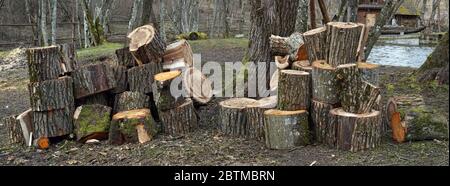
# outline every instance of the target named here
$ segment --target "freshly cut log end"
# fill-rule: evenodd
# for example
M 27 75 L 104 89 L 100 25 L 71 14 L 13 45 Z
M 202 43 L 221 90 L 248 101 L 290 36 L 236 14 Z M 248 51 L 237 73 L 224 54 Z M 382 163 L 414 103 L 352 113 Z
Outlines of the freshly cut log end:
M 278 89 L 278 102 L 277 109 L 282 110 L 288 111 L 305 110 L 309 110 L 310 100 L 310 74 L 306 72 L 293 70 L 281 70 L 280 75 Z
M 151 25 L 144 25 L 136 29 L 127 36 L 130 40 L 129 48 L 131 53 L 134 57 L 137 63 L 140 65 L 151 63 L 157 63 L 161 62 L 162 58 L 163 58 L 166 47 L 166 43 L 160 35 L 158 31 Z
M 12 145 L 15 144 L 21 145 L 25 143 L 25 139 L 24 138 L 22 129 L 19 121 L 16 116 L 10 116 L 2 119 L 2 122 L 6 128 L 7 135 L 8 139 L 8 143 Z
M 395 112 L 391 117 L 391 121 L 390 125 L 392 130 L 392 136 L 393 140 L 399 143 L 401 143 L 405 142 L 407 130 L 405 125 L 403 124 L 401 120 L 401 116 L 399 112 Z
M 133 110 L 119 113 L 114 115 L 111 124 L 109 131 L 109 143 L 115 145 L 121 145 L 125 143 L 145 143 L 152 140 L 156 136 L 157 132 L 156 126 L 154 121 L 151 115 L 150 110 L 146 109 L 141 109 L 139 110 Z
M 344 64 L 351 63 L 356 63 L 358 55 L 358 49 L 360 41 L 361 34 L 364 27 L 364 24 L 345 22 L 331 22 L 327 24 L 327 42 L 329 49 L 326 58 L 327 63 L 334 67 Z
M 381 139 L 382 122 L 381 117 L 381 113 L 378 111 L 373 111 L 367 114 L 354 114 L 346 112 L 341 108 L 337 108 L 330 111 L 330 126 L 335 128 L 336 136 L 329 135 L 330 138 L 329 141 L 334 141 L 333 136 L 335 139 L 335 147 L 340 150 L 356 152 L 374 148 L 380 145 Z
M 307 55 L 310 62 L 312 62 L 320 60 L 325 60 L 328 53 L 328 46 L 329 48 L 327 41 L 327 32 L 326 27 L 321 27 L 305 32 L 303 35 L 307 52 Z
M 68 73 L 72 72 L 76 69 L 78 68 L 78 64 L 77 57 L 76 48 L 75 44 L 71 43 L 64 43 L 66 44 L 62 44 L 58 45 L 58 46 L 62 60 L 61 66 L 64 72 L 64 73 Z
M 60 52 L 58 47 L 54 46 L 46 47 L 31 48 L 26 50 L 27 57 L 28 61 L 29 72 L 30 82 L 39 82 L 49 80 L 56 79 L 65 73 L 64 69 L 62 67 L 62 56 Z
M 358 64 L 358 68 L 364 81 L 366 81 L 376 86 L 379 86 L 379 73 L 380 69 L 379 68 L 380 66 L 376 64 L 366 63 L 360 62 L 356 64 Z
M 72 133 L 73 129 L 73 108 L 66 108 L 64 109 L 38 112 L 40 111 L 34 111 L 32 119 L 33 119 L 34 130 L 33 135 L 38 138 L 41 137 L 55 137 L 64 136 Z
M 30 83 L 28 86 L 30 97 L 31 108 L 35 111 L 45 111 L 61 109 L 68 107 L 73 107 L 74 103 L 73 88 L 73 81 L 71 77 L 63 77 L 53 80 L 49 80 L 40 82 Z
M 116 95 L 115 100 L 114 109 L 114 113 L 122 112 L 131 110 L 144 109 L 149 108 L 150 98 L 150 97 L 144 94 L 137 92 L 132 92 L 128 91 L 121 94 Z
M 385 112 L 384 117 L 386 125 L 391 126 L 392 117 L 394 113 L 398 112 L 398 106 L 396 100 L 394 98 L 390 98 L 387 102 L 386 106 L 385 107 Z
M 124 48 L 118 49 L 115 53 L 117 57 L 118 63 L 121 66 L 123 66 L 127 68 L 131 68 L 137 66 L 137 64 L 133 56 L 130 52 L 129 46 Z
M 304 110 L 294 111 L 284 111 L 276 110 L 272 109 L 272 110 L 265 111 L 265 139 L 267 148 L 272 149 L 288 149 L 293 148 L 297 146 L 305 146 L 311 143 L 311 134 L 309 129 L 308 118 L 308 112 Z
M 160 111 L 159 116 L 161 120 L 163 125 L 163 129 L 164 133 L 173 136 L 184 135 L 193 131 L 199 126 L 198 121 L 198 117 L 193 104 L 193 101 L 189 99 L 186 99 L 185 103 L 173 109 L 165 111 Z
M 185 40 L 181 40 L 167 46 L 164 56 L 164 67 L 168 66 L 172 67 L 177 66 L 176 63 L 180 63 L 180 62 L 184 63 L 186 67 L 191 67 L 193 64 L 193 53 L 191 47 L 187 41 Z M 173 69 L 169 69 L 167 70 L 171 70 Z
M 309 60 L 307 46 L 304 44 L 298 49 L 297 54 L 297 55 L 294 61 L 298 61 Z
M 221 132 L 226 135 L 238 137 L 246 137 L 248 132 L 246 131 L 247 127 L 247 119 L 246 110 L 248 106 L 256 103 L 257 101 L 253 99 L 245 98 L 231 98 L 233 99 L 226 100 L 219 103 L 220 107 L 220 116 L 221 120 L 220 127 Z
M 312 89 L 313 99 L 317 101 L 333 105 L 339 103 L 339 96 L 337 93 L 339 90 L 338 83 L 336 77 L 336 73 L 335 68 L 329 65 L 324 61 L 315 61 L 312 66 L 313 67 L 312 74 L 312 84 L 313 82 Z
M 109 107 L 101 105 L 84 105 L 79 107 L 75 110 L 74 117 L 74 128 L 77 141 L 84 143 L 88 140 L 94 139 L 101 140 L 106 139 L 97 137 L 106 137 L 109 130 L 111 113 L 112 109 Z M 102 133 L 104 135 L 98 135 Z
M 159 63 L 150 63 L 144 65 L 135 67 L 128 70 L 127 74 L 128 78 L 128 82 L 130 91 L 135 92 L 139 92 L 145 94 L 153 93 L 152 92 L 152 85 L 154 81 L 154 76 L 157 74 L 162 72 L 162 65 Z
M 212 84 L 210 80 L 204 75 L 203 75 L 201 71 L 191 67 L 192 68 L 190 68 L 183 72 L 183 85 L 187 95 L 195 101 L 201 105 L 204 105 L 211 101 L 213 97 L 213 93 Z
M 300 61 L 295 61 L 292 65 L 292 69 L 295 70 L 303 71 L 310 72 L 305 70 L 306 69 L 310 69 L 312 71 L 311 63 L 307 60 L 304 60 Z
M 312 124 L 312 130 L 314 134 L 315 138 L 316 141 L 320 143 L 331 144 L 333 144 L 333 142 L 328 142 L 327 139 L 334 139 L 327 137 L 329 134 L 330 125 L 329 120 L 329 113 L 333 108 L 334 110 L 335 106 L 329 104 L 316 101 L 312 100 L 311 109 L 310 113 Z M 332 132 L 331 135 L 335 134 L 336 133 Z
M 290 66 L 289 61 L 289 56 L 275 56 L 275 62 L 278 69 L 282 70 L 288 68 Z
M 96 64 L 88 65 L 78 68 L 73 74 L 74 88 L 74 94 L 76 99 L 78 99 L 92 95 L 110 90 L 116 88 L 116 83 L 113 71 L 110 66 L 104 63 L 100 63 Z
M 50 141 L 49 138 L 45 137 L 41 137 L 34 140 L 34 146 L 39 149 L 44 150 L 49 149 L 50 145 Z
M 255 139 L 263 141 L 264 139 L 264 112 L 270 109 L 272 109 L 276 108 L 277 104 L 277 96 L 271 96 L 273 97 L 269 97 L 261 99 L 247 106 L 247 111 L 246 111 L 248 123 L 247 128 L 248 133 L 247 137 L 250 139 Z
M 173 83 L 177 83 L 174 81 L 178 78 L 181 78 L 181 72 L 182 71 L 172 71 L 170 72 L 166 72 L 155 75 L 155 82 L 153 85 L 153 92 L 155 103 L 159 110 L 164 111 L 172 109 L 178 107 L 180 104 L 184 103 L 185 99 L 182 95 L 174 95 L 171 90 L 171 87 Z

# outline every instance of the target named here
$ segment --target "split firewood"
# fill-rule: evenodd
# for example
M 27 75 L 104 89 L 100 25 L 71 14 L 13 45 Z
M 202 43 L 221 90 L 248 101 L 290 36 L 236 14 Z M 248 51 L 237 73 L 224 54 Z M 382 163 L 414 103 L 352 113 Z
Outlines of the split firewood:
M 348 22 L 331 22 L 327 24 L 327 42 L 326 42 L 329 47 L 328 52 L 326 58 L 327 63 L 334 67 L 344 64 L 351 63 L 356 63 L 357 61 L 358 49 L 360 41 L 360 37 L 364 26 L 363 24 L 352 23 Z
M 74 103 L 73 88 L 73 81 L 71 77 L 63 77 L 53 80 L 48 80 L 39 82 L 31 83 L 28 86 L 29 91 L 30 95 L 30 100 L 31 108 L 35 111 L 46 111 L 51 110 L 62 109 L 68 107 L 73 107 Z
M 110 124 L 111 111 L 113 110 L 109 107 L 102 105 L 84 105 L 79 107 L 75 111 L 73 118 L 74 118 L 74 131 L 77 141 L 84 143 L 88 140 L 94 139 L 101 140 L 108 138 L 108 132 Z
M 184 103 L 177 107 L 166 111 L 159 111 L 159 116 L 163 126 L 163 130 L 165 134 L 168 134 L 174 136 L 180 135 L 184 135 L 196 129 L 199 125 L 198 121 L 198 117 L 194 107 L 192 99 L 186 99 Z
M 211 101 L 212 97 L 213 99 L 213 95 L 212 82 L 204 75 L 203 75 L 201 71 L 192 67 L 187 69 L 187 70 L 182 73 L 184 73 L 182 82 L 187 95 L 194 100 L 197 104 L 204 105 Z
M 305 146 L 311 143 L 311 135 L 309 130 L 308 117 L 308 112 L 304 110 L 296 111 L 287 111 L 273 110 L 273 109 L 265 112 L 265 136 L 266 146 L 271 149 L 288 149 L 293 148 L 297 146 Z
M 16 144 L 21 145 L 25 143 L 25 141 L 20 123 L 20 122 L 21 121 L 17 120 L 17 116 L 9 116 L 2 119 L 2 123 L 3 123 L 6 129 L 7 135 L 7 139 L 9 144 L 11 145 Z
M 179 41 L 171 44 L 167 46 L 166 51 L 165 49 L 163 68 L 167 70 L 174 70 L 174 68 L 183 66 L 183 67 L 187 68 L 193 66 L 193 53 L 191 47 L 187 41 L 185 40 L 181 40 Z
M 281 57 L 283 56 L 275 56 L 275 63 L 278 69 L 282 70 L 288 68 L 290 65 L 289 60 L 289 56 Z
M 78 68 L 78 63 L 77 58 L 76 47 L 74 43 L 64 43 L 66 44 L 62 44 L 58 45 L 59 50 L 62 58 L 61 64 L 62 68 L 65 73 L 69 73 L 72 72 Z
M 92 95 L 110 90 L 116 88 L 116 83 L 113 71 L 110 66 L 104 63 L 96 63 L 98 64 L 87 65 L 81 67 L 75 71 L 72 77 L 74 82 L 74 93 L 75 99 L 78 99 Z
M 151 63 L 158 63 L 162 60 L 166 48 L 166 44 L 164 40 L 160 35 L 158 31 L 151 25 L 143 25 L 145 26 L 138 27 L 127 36 L 130 41 L 129 47 L 130 51 L 137 63 L 137 64 L 141 65 Z
M 247 128 L 248 133 L 247 137 L 251 139 L 264 140 L 264 112 L 270 109 L 275 109 L 277 105 L 277 96 L 273 96 L 265 98 L 264 98 L 257 101 L 251 104 L 247 105 L 246 113 L 246 117 L 248 121 Z
M 138 142 L 142 144 L 152 140 L 156 136 L 157 132 L 156 126 L 154 121 L 151 115 L 150 110 L 146 109 L 141 109 L 139 110 L 134 110 L 122 112 L 118 113 L 113 116 L 109 130 L 109 143 L 115 145 L 121 145 L 125 143 L 136 143 Z
M 56 79 L 60 76 L 64 75 L 67 72 L 63 68 L 62 56 L 57 46 L 52 46 L 48 47 L 31 48 L 26 50 L 27 57 L 28 61 L 29 72 L 30 82 L 39 82 L 43 81 Z
M 153 92 L 155 103 L 159 110 L 164 111 L 178 107 L 181 104 L 185 102 L 185 99 L 183 95 L 174 95 L 171 91 L 171 86 L 173 86 L 172 83 L 176 83 L 177 82 L 173 82 L 178 78 L 181 78 L 181 72 L 182 71 L 173 71 L 169 72 L 166 72 L 155 75 L 155 82 L 153 85 Z
M 306 72 L 293 70 L 282 70 L 280 73 L 278 89 L 278 96 L 277 109 L 285 111 L 308 110 L 310 103 L 310 74 Z
M 33 141 L 34 147 L 39 148 L 37 149 L 45 150 L 49 148 L 50 146 L 50 142 L 49 138 L 45 137 L 40 137 L 34 140 Z
M 122 112 L 130 110 L 144 109 L 149 108 L 150 101 L 150 97 L 142 93 L 136 92 L 132 92 L 128 91 L 121 94 L 116 95 L 115 98 L 114 109 L 114 113 Z
M 248 124 L 246 111 L 249 106 L 256 103 L 257 101 L 253 99 L 245 98 L 231 98 L 233 99 L 226 100 L 219 103 L 220 107 L 220 130 L 226 135 L 237 137 L 247 137 L 248 132 L 247 129 Z
M 139 92 L 145 94 L 153 93 L 152 92 L 152 85 L 154 81 L 154 76 L 157 74 L 162 72 L 162 65 L 159 63 L 151 63 L 135 67 L 128 70 L 127 74 L 129 87 L 130 91 L 135 92 Z
M 336 107 L 330 104 L 324 103 L 318 101 L 312 100 L 311 108 L 310 110 L 311 114 L 310 115 L 312 123 L 312 130 L 314 134 L 316 142 L 322 143 L 329 144 L 327 135 L 329 135 L 329 134 L 328 130 L 333 127 L 331 127 L 329 121 L 329 112 Z
M 330 111 L 329 121 L 330 123 L 330 131 L 336 131 L 335 135 L 329 134 L 328 137 L 328 141 L 335 145 L 338 150 L 344 150 L 354 152 L 356 152 L 374 148 L 379 146 L 381 142 L 381 130 L 382 124 L 381 113 L 378 111 L 374 111 L 369 113 L 363 114 L 356 114 L 345 112 L 342 108 L 338 108 Z
M 303 35 L 307 52 L 308 60 L 312 63 L 316 61 L 323 60 L 325 60 L 328 53 L 328 48 L 329 46 L 327 42 L 327 34 L 326 27 L 321 27 L 305 32 Z
M 291 35 L 291 36 L 287 37 L 283 37 L 272 35 L 270 38 L 270 42 L 271 52 L 273 56 L 284 56 L 289 55 L 290 60 L 292 61 L 296 60 L 299 48 L 303 45 L 304 41 L 301 33 L 296 32 Z
M 380 69 L 379 68 L 380 66 L 375 64 L 361 62 L 357 63 L 358 67 L 358 68 L 364 81 L 366 81 L 376 86 L 379 86 L 379 73 Z
M 42 137 L 55 137 L 64 136 L 72 133 L 73 129 L 73 109 L 69 108 L 56 110 L 48 111 L 34 111 L 32 116 L 33 124 L 33 130 L 34 128 L 33 136 L 37 138 Z
M 339 103 L 338 84 L 336 77 L 336 69 L 331 66 L 325 63 L 325 61 L 315 61 L 312 66 L 313 67 L 312 74 L 313 89 L 312 94 L 313 99 L 317 101 L 333 105 Z
M 26 145 L 31 147 L 32 139 L 30 136 L 30 135 L 33 131 L 33 126 L 32 119 L 33 113 L 31 109 L 28 110 L 18 116 L 17 119 L 19 121 L 24 139 L 25 146 Z
M 137 66 L 137 64 L 133 56 L 130 51 L 129 47 L 124 47 L 126 48 L 117 49 L 115 52 L 118 61 L 118 65 L 123 66 L 127 68 L 131 68 Z

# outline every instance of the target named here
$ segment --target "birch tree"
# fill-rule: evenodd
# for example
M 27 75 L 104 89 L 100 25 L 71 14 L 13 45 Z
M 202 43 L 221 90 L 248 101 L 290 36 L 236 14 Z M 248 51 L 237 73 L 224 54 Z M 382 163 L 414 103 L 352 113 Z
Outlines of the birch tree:
M 51 37 L 51 41 L 52 45 L 56 45 L 57 28 L 57 0 L 52 0 L 52 6 L 51 23 L 51 31 L 52 29 Z

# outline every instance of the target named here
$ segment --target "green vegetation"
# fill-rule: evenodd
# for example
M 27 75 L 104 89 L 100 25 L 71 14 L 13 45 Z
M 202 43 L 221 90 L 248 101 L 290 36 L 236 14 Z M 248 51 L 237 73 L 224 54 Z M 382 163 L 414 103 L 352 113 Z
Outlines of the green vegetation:
M 214 49 L 233 48 L 241 48 L 246 49 L 248 46 L 248 39 L 228 38 L 230 39 L 211 39 L 205 40 L 189 41 L 190 44 L 194 52 L 195 51 L 199 51 L 207 49 Z
M 105 43 L 105 44 L 95 47 L 88 48 L 84 49 L 81 49 L 77 51 L 78 59 L 81 61 L 90 60 L 88 59 L 96 58 L 100 56 L 105 56 L 114 55 L 115 51 L 116 50 L 122 47 L 123 47 L 123 45 L 119 43 Z
M 0 58 L 4 58 L 9 52 L 10 51 L 0 51 Z

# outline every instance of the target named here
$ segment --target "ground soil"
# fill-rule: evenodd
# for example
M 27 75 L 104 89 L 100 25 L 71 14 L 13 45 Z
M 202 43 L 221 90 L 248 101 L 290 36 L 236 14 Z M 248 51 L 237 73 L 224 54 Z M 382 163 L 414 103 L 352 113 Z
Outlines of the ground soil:
M 198 108 L 201 120 L 201 128 L 190 135 L 174 137 L 170 136 L 160 136 L 155 140 L 143 145 L 131 144 L 120 146 L 111 146 L 104 142 L 96 144 L 80 144 L 70 140 L 64 140 L 51 146 L 50 150 L 38 150 L 34 148 L 18 147 L 13 147 L 6 144 L 6 134 L 4 126 L 0 126 L 0 165 L 111 165 L 115 166 L 122 165 L 240 165 L 295 165 L 306 166 L 310 165 L 321 166 L 327 165 L 374 166 L 400 165 L 405 166 L 415 165 L 424 166 L 434 165 L 441 166 L 449 166 L 449 156 L 448 141 L 432 141 L 410 142 L 402 144 L 396 144 L 385 138 L 382 145 L 378 148 L 364 152 L 353 153 L 338 151 L 319 144 L 280 151 L 266 149 L 263 142 L 240 139 L 224 136 L 217 130 L 218 122 L 218 113 L 217 104 L 220 99 L 216 99 L 207 105 Z M 27 83 L 27 69 L 23 68 L 0 72 L 0 118 L 10 115 L 14 115 L 25 111 L 29 106 Z M 216 61 L 225 62 L 242 60 L 245 49 L 237 47 L 232 48 L 211 48 L 195 52 L 202 54 L 203 61 Z M 448 85 L 446 91 L 422 91 L 421 93 L 428 107 L 441 111 L 448 117 Z M 382 67 L 382 85 L 396 85 L 402 78 L 411 74 L 414 69 L 401 67 Z M 389 94 L 398 95 L 411 94 L 407 91 L 395 91 Z M 383 91 L 386 98 L 388 91 Z

